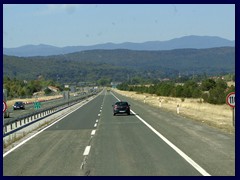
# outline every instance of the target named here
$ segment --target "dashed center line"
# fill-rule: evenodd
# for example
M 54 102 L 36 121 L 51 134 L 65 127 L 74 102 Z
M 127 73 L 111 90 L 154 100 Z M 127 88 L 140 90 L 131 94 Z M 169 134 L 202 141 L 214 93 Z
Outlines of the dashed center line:
M 91 147 L 92 146 L 86 146 L 85 150 L 84 151 L 83 156 L 87 156 L 89 154 Z
M 87 161 L 87 156 L 89 155 L 91 147 L 91 145 L 90 147 L 91 141 L 96 132 L 96 129 L 91 131 L 91 136 L 90 141 L 88 146 L 86 146 L 86 147 L 83 154 L 84 158 L 84 159 L 80 167 L 80 169 L 84 169 L 84 167 Z M 96 119 L 96 123 L 94 124 L 94 128 L 96 128 L 98 124 L 99 120 L 100 119 Z M 99 112 L 98 117 L 100 117 L 102 111 L 103 105 L 103 103 L 100 108 L 100 114 Z
M 94 136 L 96 132 L 96 130 L 92 130 L 91 135 L 92 136 Z

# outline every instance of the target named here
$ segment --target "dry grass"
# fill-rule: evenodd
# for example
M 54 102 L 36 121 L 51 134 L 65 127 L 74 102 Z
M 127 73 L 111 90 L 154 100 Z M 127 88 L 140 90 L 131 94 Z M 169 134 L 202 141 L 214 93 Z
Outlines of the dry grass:
M 195 99 L 187 98 L 183 99 L 179 98 L 167 97 L 153 95 L 147 94 L 140 94 L 135 92 L 131 92 L 115 90 L 118 93 L 131 98 L 137 100 L 144 102 L 144 98 L 145 99 L 145 103 L 156 107 L 163 108 L 167 110 L 172 112 L 177 113 L 177 105 L 179 105 L 179 115 L 187 117 L 189 117 L 194 120 L 199 121 L 201 122 L 220 129 L 224 131 L 229 133 L 233 133 L 235 132 L 235 128 L 233 126 L 233 113 L 232 108 L 231 108 L 227 105 L 214 105 L 206 103 L 204 103 L 202 99 Z

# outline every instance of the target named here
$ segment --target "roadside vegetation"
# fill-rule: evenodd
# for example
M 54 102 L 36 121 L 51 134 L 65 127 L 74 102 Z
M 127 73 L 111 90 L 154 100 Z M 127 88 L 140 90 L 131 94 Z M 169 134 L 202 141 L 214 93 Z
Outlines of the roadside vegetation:
M 50 95 L 52 91 L 51 91 L 46 87 L 51 86 L 52 86 L 56 87 L 61 90 L 63 89 L 63 86 L 56 82 L 49 80 L 40 79 L 36 80 L 25 81 L 14 78 L 4 77 L 3 82 L 3 88 L 7 90 L 8 95 L 8 99 L 21 98 L 27 98 L 32 97 L 35 92 L 44 91 L 45 95 Z
M 135 85 L 130 83 L 132 82 L 126 82 L 118 85 L 117 87 L 119 90 L 130 91 L 134 91 L 138 93 L 142 93 L 155 94 L 158 96 L 175 97 L 182 98 L 183 101 L 185 97 L 186 98 L 202 98 L 204 102 L 206 102 L 212 104 L 216 104 L 220 105 L 225 103 L 226 101 L 226 97 L 228 93 L 235 91 L 235 86 L 232 85 L 230 86 L 227 85 L 227 81 L 231 80 L 234 81 L 236 76 L 232 75 L 227 75 L 226 77 L 214 79 L 212 78 L 205 78 L 200 81 L 195 79 L 186 79 L 182 82 L 180 83 L 175 80 L 176 81 L 164 81 L 148 85 Z

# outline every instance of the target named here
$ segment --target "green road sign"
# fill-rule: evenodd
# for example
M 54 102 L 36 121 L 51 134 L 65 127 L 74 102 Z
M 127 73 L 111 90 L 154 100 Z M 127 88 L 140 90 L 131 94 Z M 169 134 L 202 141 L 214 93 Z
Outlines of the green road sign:
M 34 109 L 40 109 L 41 107 L 41 103 L 39 102 L 34 102 Z

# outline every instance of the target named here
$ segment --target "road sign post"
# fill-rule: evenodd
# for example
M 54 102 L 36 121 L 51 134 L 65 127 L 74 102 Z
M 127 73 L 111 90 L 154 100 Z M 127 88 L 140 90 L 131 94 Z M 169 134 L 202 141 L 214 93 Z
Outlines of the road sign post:
M 7 109 L 7 105 L 5 101 L 3 101 L 3 134 L 4 132 L 4 113 L 5 113 Z
M 3 112 L 4 114 L 7 109 L 7 105 L 5 101 L 3 101 Z
M 226 98 L 226 102 L 231 108 L 232 106 L 232 108 L 233 116 L 232 114 L 233 118 L 233 125 L 235 128 L 235 92 L 232 92 L 228 94 Z

